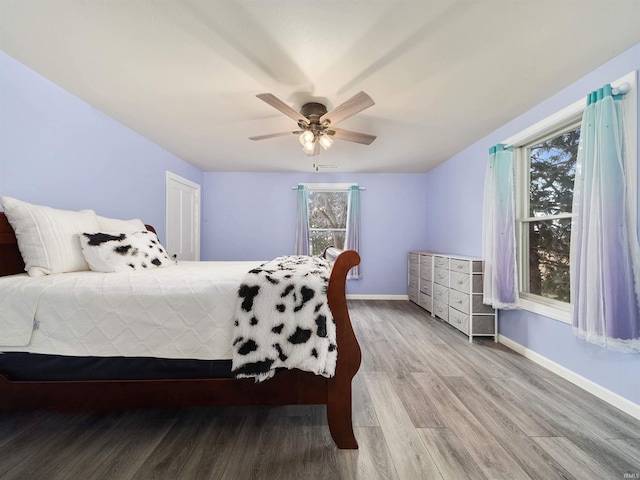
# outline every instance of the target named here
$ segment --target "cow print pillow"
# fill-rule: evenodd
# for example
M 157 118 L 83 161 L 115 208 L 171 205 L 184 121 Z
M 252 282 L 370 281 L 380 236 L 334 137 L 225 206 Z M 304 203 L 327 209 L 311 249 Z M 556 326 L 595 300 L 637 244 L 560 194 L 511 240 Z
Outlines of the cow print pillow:
M 120 233 L 84 233 L 80 235 L 80 240 L 84 257 L 92 270 L 102 272 L 118 272 L 138 270 L 145 270 L 174 265 L 175 261 L 170 259 L 155 233 L 147 231 L 142 231 L 128 234 Z

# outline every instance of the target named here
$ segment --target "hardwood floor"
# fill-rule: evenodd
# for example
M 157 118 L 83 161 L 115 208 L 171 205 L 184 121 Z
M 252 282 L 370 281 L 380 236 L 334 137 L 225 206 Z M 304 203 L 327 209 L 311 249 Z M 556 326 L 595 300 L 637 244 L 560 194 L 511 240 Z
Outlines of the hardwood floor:
M 115 480 L 138 479 L 423 479 L 611 479 L 640 478 L 640 422 L 491 340 L 468 342 L 464 336 L 407 301 L 349 301 L 351 315 L 363 352 L 363 363 L 354 383 L 354 420 L 359 451 L 337 451 L 328 432 L 324 407 L 262 407 L 194 408 L 171 411 L 144 411 L 109 414 L 66 415 L 53 413 L 0 414 L 0 479 L 104 479 Z

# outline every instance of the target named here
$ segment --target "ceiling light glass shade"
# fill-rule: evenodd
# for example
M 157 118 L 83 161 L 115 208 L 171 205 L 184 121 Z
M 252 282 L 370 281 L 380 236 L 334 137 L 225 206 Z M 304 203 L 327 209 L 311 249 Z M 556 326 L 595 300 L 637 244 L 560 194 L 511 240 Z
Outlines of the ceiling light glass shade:
M 310 155 L 314 153 L 315 149 L 315 142 L 306 142 L 303 146 L 303 150 L 306 154 Z
M 299 137 L 299 141 L 303 146 L 308 143 L 313 143 L 313 142 L 315 138 L 314 133 L 308 130 L 303 132 L 302 132 Z
M 324 135 L 320 137 L 319 142 L 322 147 L 326 150 L 331 147 L 333 143 L 333 139 L 329 136 L 328 135 Z

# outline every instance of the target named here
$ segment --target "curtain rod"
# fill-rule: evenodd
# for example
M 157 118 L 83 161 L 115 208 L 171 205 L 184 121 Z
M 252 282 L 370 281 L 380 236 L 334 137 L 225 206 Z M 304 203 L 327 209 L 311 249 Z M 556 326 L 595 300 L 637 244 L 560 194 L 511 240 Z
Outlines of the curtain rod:
M 612 87 L 612 93 L 613 95 L 624 94 L 628 93 L 631 89 L 631 87 L 630 83 L 626 82 L 623 83 L 616 87 Z
M 358 187 L 358 190 L 362 191 L 366 190 L 366 187 Z M 295 187 L 291 187 L 291 190 L 298 190 L 298 188 L 296 185 Z

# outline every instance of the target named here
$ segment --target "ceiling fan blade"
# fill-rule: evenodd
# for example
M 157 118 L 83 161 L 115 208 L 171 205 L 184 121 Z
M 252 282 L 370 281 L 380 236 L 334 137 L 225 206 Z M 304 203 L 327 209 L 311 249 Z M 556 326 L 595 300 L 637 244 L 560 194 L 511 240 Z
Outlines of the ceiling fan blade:
M 298 112 L 276 97 L 272 94 L 268 93 L 264 93 L 256 95 L 257 97 L 278 110 L 293 119 L 297 122 L 302 121 L 307 124 L 310 123 L 308 119 Z
M 250 137 L 248 138 L 251 140 L 257 141 L 262 140 L 273 138 L 294 134 L 297 132 L 293 132 L 289 131 L 287 132 L 283 132 L 277 133 L 258 136 Z
M 361 91 L 346 101 L 325 114 L 319 119 L 320 123 L 327 121 L 329 121 L 332 126 L 352 116 L 361 111 L 374 105 L 375 103 L 371 97 L 364 92 Z
M 336 132 L 333 135 L 334 138 L 362 144 L 369 145 L 377 138 L 376 136 L 342 129 L 337 129 L 332 128 L 330 131 Z

